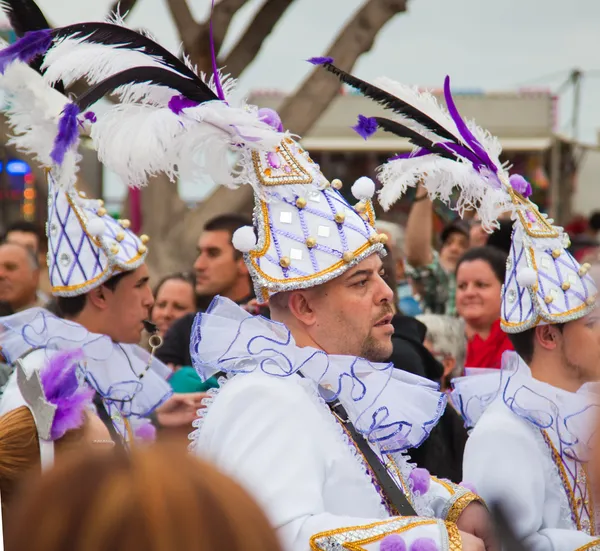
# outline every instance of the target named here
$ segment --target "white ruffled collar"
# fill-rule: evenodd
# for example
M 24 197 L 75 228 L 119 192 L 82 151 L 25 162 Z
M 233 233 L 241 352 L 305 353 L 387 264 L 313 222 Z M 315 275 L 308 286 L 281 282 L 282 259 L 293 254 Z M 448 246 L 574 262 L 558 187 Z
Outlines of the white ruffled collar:
M 80 324 L 62 319 L 42 308 L 32 308 L 7 317 L 0 318 L 0 351 L 10 364 L 31 350 L 39 348 L 51 351 L 81 348 L 86 361 L 82 364 L 83 375 L 90 385 L 100 394 L 105 401 L 116 406 L 123 416 L 145 417 L 172 395 L 172 391 L 166 380 L 170 373 L 168 367 L 137 345 L 116 343 L 107 336 L 89 332 Z M 150 361 L 150 369 L 146 369 Z
M 394 368 L 392 364 L 373 363 L 361 358 L 349 356 L 329 355 L 323 351 L 308 347 L 298 348 L 289 330 L 282 324 L 259 316 L 253 316 L 228 299 L 216 297 L 207 311 L 197 316 L 192 332 L 191 353 L 193 364 L 201 376 L 206 379 L 218 372 L 234 374 L 250 373 L 258 370 L 275 377 L 286 377 L 299 372 L 319 386 L 324 400 L 331 401 L 339 400 L 346 410 L 353 425 L 384 453 L 399 451 L 418 446 L 426 439 L 444 411 L 446 398 L 431 381 Z
M 502 370 L 477 369 L 472 371 L 469 375 L 452 380 L 454 389 L 450 398 L 460 412 L 468 425 L 474 426 L 485 409 L 496 399 L 501 399 L 510 410 L 536 427 L 546 432 L 554 445 L 564 455 L 574 458 L 584 456 L 599 412 L 600 402 L 599 384 L 595 383 L 584 384 L 577 392 L 569 392 L 533 378 L 530 368 L 514 351 L 506 351 L 502 356 Z

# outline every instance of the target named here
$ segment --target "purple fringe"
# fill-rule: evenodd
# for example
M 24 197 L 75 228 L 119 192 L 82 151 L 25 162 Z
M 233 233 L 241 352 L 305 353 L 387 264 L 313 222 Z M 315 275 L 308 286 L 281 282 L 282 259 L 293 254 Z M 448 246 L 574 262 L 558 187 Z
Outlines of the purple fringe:
M 313 57 L 307 60 L 310 64 L 317 65 L 331 64 L 334 62 L 333 58 L 329 57 Z
M 490 158 L 485 150 L 472 133 L 460 115 L 457 109 L 452 96 L 450 88 L 450 77 L 446 76 L 444 84 L 444 97 L 450 114 L 467 146 L 471 148 L 472 150 L 486 167 L 491 171 L 495 173 L 497 172 L 497 168 Z
M 371 136 L 376 133 L 378 129 L 378 125 L 376 119 L 372 117 L 368 117 L 358 114 L 358 121 L 356 125 L 351 128 L 364 139 L 367 140 Z
M 267 124 L 279 132 L 283 132 L 284 128 L 280 117 L 276 111 L 272 109 L 268 108 L 260 108 L 258 111 L 258 115 L 259 119 Z
M 84 421 L 84 411 L 91 403 L 94 393 L 92 389 L 86 386 L 80 386 L 76 374 L 78 363 L 83 357 L 82 351 L 78 349 L 55 354 L 41 371 L 40 376 L 46 400 L 57 407 L 51 430 L 51 440 L 60 439 L 68 431 L 81 427 Z
M 20 39 L 6 48 L 0 51 L 0 73 L 4 74 L 9 65 L 15 61 L 19 61 L 28 63 L 41 54 L 45 54 L 51 45 L 53 40 L 51 29 L 43 29 L 45 30 L 32 31 L 28 32 Z
M 58 132 L 51 155 L 52 160 L 57 164 L 61 165 L 64 159 L 66 153 L 77 141 L 79 134 L 77 117 L 79 114 L 79 107 L 73 103 L 68 103 L 64 109 L 58 125 Z
M 515 174 L 510 176 L 509 181 L 513 189 L 517 192 L 521 194 L 524 198 L 528 198 L 532 193 L 532 189 L 531 185 L 524 177 L 519 174 Z
M 174 114 L 179 115 L 183 112 L 183 109 L 197 106 L 199 104 L 183 95 L 175 95 L 169 100 L 168 105 L 169 108 Z
M 407 548 L 404 539 L 398 534 L 391 534 L 382 539 L 379 549 L 381 551 L 406 551 Z

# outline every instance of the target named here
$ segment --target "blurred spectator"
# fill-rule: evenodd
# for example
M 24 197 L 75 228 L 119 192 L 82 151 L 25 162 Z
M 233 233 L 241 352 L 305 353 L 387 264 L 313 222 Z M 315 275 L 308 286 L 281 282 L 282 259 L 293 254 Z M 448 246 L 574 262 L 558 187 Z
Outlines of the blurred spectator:
M 501 356 L 504 351 L 513 349 L 507 334 L 503 332 L 500 326 L 501 288 L 504 282 L 506 267 L 506 254 L 492 245 L 468 250 L 458 262 L 456 276 L 456 302 L 458 314 L 465 321 L 465 331 L 468 342 L 465 367 L 501 368 Z
M 569 236 L 571 243 L 569 251 L 579 263 L 583 262 L 585 257 L 588 257 L 596 251 L 599 245 L 597 237 L 598 230 L 600 227 L 600 213 L 596 211 L 587 219 L 583 216 L 579 215 L 574 216 L 569 223 L 565 226 L 565 230 Z
M 16 312 L 35 306 L 42 306 L 43 302 L 38 299 L 37 292 L 40 272 L 36 256 L 28 249 L 20 245 L 12 243 L 2 243 L 0 247 L 0 301 L 4 301 Z
M 445 227 L 441 235 L 441 247 L 439 253 L 432 248 L 433 219 L 433 207 L 425 188 L 419 184 L 417 188 L 416 197 L 409 215 L 405 235 L 405 251 L 407 261 L 411 268 L 409 275 L 413 278 L 421 298 L 421 305 L 423 312 L 452 315 L 456 314 L 455 299 L 455 277 L 456 263 L 469 246 L 469 228 L 461 221 L 453 222 Z
M 443 366 L 443 374 L 441 378 L 441 388 L 443 392 L 450 389 L 450 382 L 452 378 L 459 376 L 463 373 L 466 351 L 466 340 L 464 332 L 464 324 L 462 320 L 453 317 L 434 314 L 422 314 L 416 318 L 425 325 L 427 330 L 423 344 Z
M 254 297 L 249 274 L 241 253 L 234 248 L 231 242 L 233 233 L 242 226 L 253 225 L 246 217 L 236 214 L 226 214 L 214 218 L 206 223 L 198 242 L 198 256 L 194 264 L 196 292 L 199 298 L 200 311 L 205 310 L 216 295 L 224 296 L 239 304 L 246 304 Z M 190 337 L 195 314 L 191 313 L 183 316 L 174 323 L 165 335 L 162 347 L 157 350 L 156 355 L 159 359 L 175 368 L 192 365 L 189 350 Z
M 408 316 L 414 316 L 422 312 L 419 303 L 419 297 L 415 295 L 411 280 L 407 276 L 404 261 L 403 243 L 404 239 L 404 230 L 400 225 L 392 222 L 382 221 L 377 221 L 377 230 L 381 233 L 385 233 L 388 237 L 386 248 L 391 260 L 384 260 L 384 270 L 389 274 L 393 265 L 394 273 L 394 278 L 387 281 L 389 286 L 395 291 L 395 303 L 398 309 L 404 314 Z
M 509 255 L 512 241 L 513 221 L 509 219 L 499 219 L 499 227 L 495 229 L 492 233 L 488 235 L 487 241 L 487 245 L 495 247 L 504 252 L 507 256 Z
M 132 453 L 90 454 L 71 458 L 29 485 L 18 502 L 7 526 L 7 551 L 281 551 L 277 538 L 265 515 L 245 490 L 212 466 L 174 447 L 157 445 L 146 449 L 136 449 Z
M 29 249 L 32 253 L 36 255 L 40 269 L 40 277 L 38 285 L 39 297 L 41 301 L 48 301 L 51 295 L 51 287 L 47 265 L 48 240 L 43 227 L 31 222 L 22 220 L 9 225 L 5 232 L 4 241 L 21 245 Z
M 196 312 L 196 307 L 195 282 L 191 275 L 183 273 L 169 275 L 160 280 L 154 290 L 154 297 L 155 301 L 151 311 L 151 321 L 157 326 L 159 335 L 164 336 L 173 323 L 175 321 L 185 315 Z
M 478 215 L 475 215 L 471 221 L 469 227 L 469 246 L 472 248 L 477 247 L 481 247 L 486 245 L 488 241 L 489 234 L 484 230 Z

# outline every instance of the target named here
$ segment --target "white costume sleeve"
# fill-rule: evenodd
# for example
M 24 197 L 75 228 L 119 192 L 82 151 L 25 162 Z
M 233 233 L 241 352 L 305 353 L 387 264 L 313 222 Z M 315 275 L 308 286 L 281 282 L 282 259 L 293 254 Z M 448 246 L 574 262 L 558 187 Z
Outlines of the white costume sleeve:
M 324 493 L 331 466 L 326 450 L 331 448 L 331 430 L 326 430 L 322 411 L 301 385 L 293 381 L 282 381 L 266 376 L 240 375 L 225 385 L 206 414 L 195 444 L 197 453 L 211 460 L 245 486 L 261 505 L 276 528 L 285 547 L 290 551 L 307 551 L 311 549 L 344 550 L 343 544 L 352 542 L 367 549 L 378 549 L 380 540 L 391 533 L 400 533 L 408 547 L 416 538 L 432 538 L 441 550 L 448 550 L 451 541 L 454 549 L 461 549 L 459 532 L 455 525 L 447 524 L 440 520 L 420 517 L 360 518 L 331 513 L 345 509 L 343 503 L 331 503 L 331 494 L 327 503 Z
M 474 485 L 478 493 L 487 503 L 496 502 L 506 504 L 506 512 L 518 538 L 532 551 L 557 551 L 600 550 L 600 540 L 583 532 L 573 530 L 542 527 L 544 510 L 547 505 L 547 484 L 545 462 L 536 439 L 529 428 L 518 422 L 494 426 L 478 424 L 470 436 L 465 449 L 463 475 L 466 482 Z M 560 514 L 560 504 L 556 503 L 556 515 Z
M 426 495 L 431 499 L 430 506 L 433 510 L 435 516 L 445 521 L 456 523 L 460 515 L 468 505 L 474 501 L 480 502 L 485 505 L 482 498 L 468 489 L 453 483 L 451 481 L 438 479 L 432 476 L 430 487 Z

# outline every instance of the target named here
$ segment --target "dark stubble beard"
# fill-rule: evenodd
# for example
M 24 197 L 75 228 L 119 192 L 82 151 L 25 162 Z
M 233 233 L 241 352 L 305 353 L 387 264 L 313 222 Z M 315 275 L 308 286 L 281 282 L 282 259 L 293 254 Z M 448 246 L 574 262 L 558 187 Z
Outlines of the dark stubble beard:
M 362 357 L 372 362 L 384 362 L 388 360 L 392 353 L 391 336 L 389 341 L 377 340 L 372 334 L 373 326 L 372 329 L 364 340 L 361 346 L 361 357 Z M 373 321 L 375 323 L 388 314 L 393 314 L 393 310 L 392 306 L 388 304 L 381 310 Z

